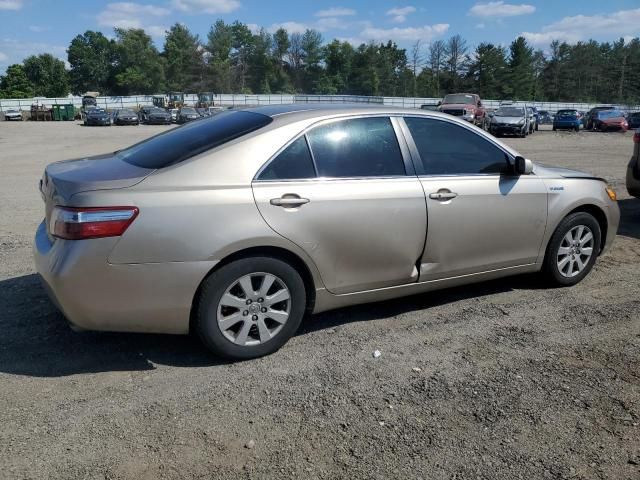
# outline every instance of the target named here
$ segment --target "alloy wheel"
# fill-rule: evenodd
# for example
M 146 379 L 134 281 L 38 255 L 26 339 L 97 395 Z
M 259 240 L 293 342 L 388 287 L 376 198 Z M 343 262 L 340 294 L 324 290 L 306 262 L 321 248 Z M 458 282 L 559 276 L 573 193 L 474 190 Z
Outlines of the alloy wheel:
M 580 274 L 587 266 L 593 254 L 594 238 L 593 233 L 590 228 L 584 225 L 579 225 L 570 229 L 563 238 L 557 253 L 557 266 L 561 275 L 568 278 L 574 277 Z
M 257 272 L 243 276 L 232 282 L 220 299 L 217 310 L 217 323 L 220 330 L 228 340 L 239 346 L 255 346 L 269 341 L 279 333 L 289 318 L 291 310 L 291 294 L 285 283 L 278 277 L 272 274 L 261 272 Z

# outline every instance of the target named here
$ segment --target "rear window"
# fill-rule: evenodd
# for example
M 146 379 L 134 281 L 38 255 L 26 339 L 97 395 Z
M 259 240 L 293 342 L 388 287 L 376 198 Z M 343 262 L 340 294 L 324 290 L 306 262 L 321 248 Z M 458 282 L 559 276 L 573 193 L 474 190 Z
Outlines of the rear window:
M 156 169 L 176 164 L 270 124 L 273 118 L 261 114 L 245 111 L 231 111 L 190 123 L 180 127 L 158 135 L 118 152 L 118 157 L 129 163 L 143 168 Z

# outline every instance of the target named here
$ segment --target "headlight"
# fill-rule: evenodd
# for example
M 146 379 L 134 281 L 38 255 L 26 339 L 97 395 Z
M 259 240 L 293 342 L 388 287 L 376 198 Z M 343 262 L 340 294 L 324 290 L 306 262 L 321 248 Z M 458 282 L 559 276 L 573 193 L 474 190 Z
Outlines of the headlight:
M 518 122 L 518 125 L 523 125 L 525 124 L 525 120 L 524 118 L 522 119 Z

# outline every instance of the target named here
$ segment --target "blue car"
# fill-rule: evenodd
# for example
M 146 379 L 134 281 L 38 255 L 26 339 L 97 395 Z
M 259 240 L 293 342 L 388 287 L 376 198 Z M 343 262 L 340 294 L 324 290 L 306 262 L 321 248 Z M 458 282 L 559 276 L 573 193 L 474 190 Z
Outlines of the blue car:
M 553 123 L 553 131 L 560 129 L 568 129 L 578 131 L 580 130 L 581 120 L 580 116 L 577 110 L 569 109 L 565 110 L 559 110 L 556 114 Z

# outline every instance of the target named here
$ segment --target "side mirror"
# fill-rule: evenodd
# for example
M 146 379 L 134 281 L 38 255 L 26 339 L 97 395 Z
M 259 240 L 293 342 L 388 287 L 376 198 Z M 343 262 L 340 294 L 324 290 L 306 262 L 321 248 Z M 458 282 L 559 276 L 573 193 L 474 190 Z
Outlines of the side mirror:
M 442 101 L 438 101 L 436 106 L 438 106 L 438 107 L 442 105 Z
M 533 163 L 532 161 L 521 156 L 517 156 L 514 161 L 515 173 L 519 175 L 530 175 L 533 171 Z

